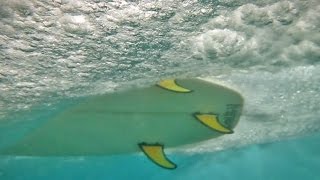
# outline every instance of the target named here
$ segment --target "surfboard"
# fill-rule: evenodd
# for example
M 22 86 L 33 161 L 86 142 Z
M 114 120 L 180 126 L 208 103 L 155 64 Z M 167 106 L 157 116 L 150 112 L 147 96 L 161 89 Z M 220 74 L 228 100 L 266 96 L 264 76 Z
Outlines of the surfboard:
M 243 99 L 241 95 L 235 91 L 220 85 L 215 84 L 199 79 L 170 79 L 163 80 L 152 86 L 90 97 L 79 103 L 67 109 L 46 122 L 42 125 L 26 135 L 20 140 L 11 146 L 4 149 L 0 150 L 0 154 L 11 155 L 36 156 L 78 156 L 105 155 L 135 152 L 142 151 L 150 159 L 158 165 L 165 168 L 172 169 L 177 168 L 176 164 L 169 160 L 164 153 L 164 147 L 175 147 L 183 145 L 195 143 L 231 133 L 238 122 L 243 105 Z

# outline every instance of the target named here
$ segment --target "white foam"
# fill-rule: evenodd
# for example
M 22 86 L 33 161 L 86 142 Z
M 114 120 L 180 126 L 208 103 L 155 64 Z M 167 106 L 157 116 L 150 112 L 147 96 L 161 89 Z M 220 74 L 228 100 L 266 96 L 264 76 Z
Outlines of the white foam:
M 207 32 L 199 36 L 196 41 L 198 48 L 199 53 L 205 54 L 205 57 L 211 59 L 217 59 L 221 57 L 226 57 L 236 53 L 242 49 L 244 45 L 245 37 L 235 31 L 232 31 L 228 29 L 216 29 L 208 31 Z

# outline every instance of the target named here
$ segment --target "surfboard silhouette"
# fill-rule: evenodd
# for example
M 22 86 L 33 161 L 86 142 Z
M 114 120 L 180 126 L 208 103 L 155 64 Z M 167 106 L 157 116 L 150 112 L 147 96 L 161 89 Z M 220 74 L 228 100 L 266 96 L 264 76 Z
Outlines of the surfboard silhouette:
M 11 155 L 36 156 L 77 156 L 104 155 L 136 152 L 141 151 L 151 160 L 159 166 L 169 169 L 174 169 L 178 166 L 168 158 L 164 152 L 164 147 L 176 147 L 182 145 L 190 144 L 217 137 L 226 134 L 233 133 L 233 129 L 239 120 L 243 104 L 243 99 L 240 94 L 228 88 L 199 79 L 167 79 L 159 82 L 154 86 L 129 90 L 91 97 L 78 104 L 66 109 L 62 112 L 27 134 L 17 142 L 12 145 L 0 151 L 0 154 Z

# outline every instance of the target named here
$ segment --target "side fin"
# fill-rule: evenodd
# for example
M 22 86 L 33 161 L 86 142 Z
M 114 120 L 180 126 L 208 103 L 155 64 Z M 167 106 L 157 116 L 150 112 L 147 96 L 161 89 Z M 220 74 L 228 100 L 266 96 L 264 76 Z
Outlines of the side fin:
M 164 168 L 169 169 L 174 169 L 178 166 L 177 165 L 169 160 L 164 153 L 164 145 L 160 144 L 148 144 L 143 142 L 138 144 L 140 148 L 148 158 L 156 164 Z
M 233 132 L 233 130 L 225 127 L 220 123 L 217 116 L 213 114 L 205 114 L 195 113 L 195 115 L 196 119 L 200 121 L 201 123 L 210 128 L 221 133 L 228 134 L 232 134 Z
M 190 90 L 178 85 L 175 80 L 176 79 L 166 79 L 168 80 L 163 80 L 156 84 L 159 86 L 165 89 L 170 90 L 175 92 L 184 93 L 188 93 L 192 91 Z

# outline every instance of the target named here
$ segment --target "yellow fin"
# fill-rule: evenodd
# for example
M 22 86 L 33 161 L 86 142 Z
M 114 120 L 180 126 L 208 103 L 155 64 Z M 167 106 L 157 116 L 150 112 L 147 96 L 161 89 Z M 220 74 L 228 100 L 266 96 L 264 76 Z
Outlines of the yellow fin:
M 160 144 L 155 144 L 139 143 L 139 146 L 146 156 L 152 161 L 156 164 L 164 168 L 170 169 L 174 169 L 178 166 L 177 165 L 170 161 L 165 155 L 163 150 L 164 146 Z
M 175 79 L 166 79 L 168 80 L 163 80 L 156 84 L 159 86 L 165 89 L 173 91 L 182 93 L 186 93 L 191 92 L 191 90 L 184 88 L 178 85 L 177 84 L 175 81 Z
M 229 134 L 233 133 L 233 130 L 227 128 L 222 125 L 219 121 L 216 115 L 212 114 L 195 114 L 195 117 L 203 124 L 217 131 L 222 133 Z

